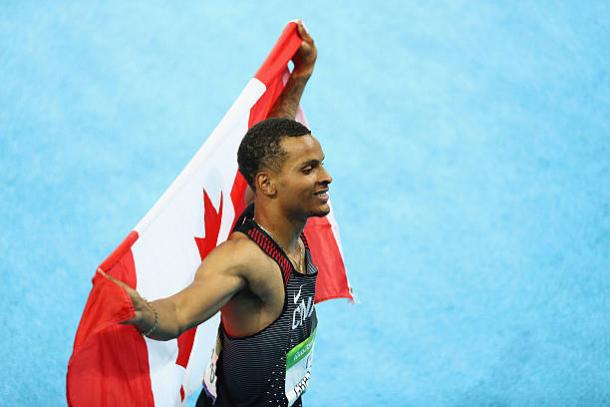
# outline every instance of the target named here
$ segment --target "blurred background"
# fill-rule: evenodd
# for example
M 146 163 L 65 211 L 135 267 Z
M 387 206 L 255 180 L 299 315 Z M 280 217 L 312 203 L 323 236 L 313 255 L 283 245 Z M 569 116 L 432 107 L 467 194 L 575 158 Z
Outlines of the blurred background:
M 304 401 L 306 406 L 587 406 L 610 405 L 610 88 L 610 5 L 603 1 L 572 2 L 452 1 L 426 2 L 330 2 L 314 0 L 306 2 L 137 1 L 77 2 L 3 1 L 0 8 L 0 248 L 1 405 L 65 405 L 65 374 L 75 334 L 95 269 L 148 210 L 200 146 L 258 68 L 288 20 L 303 17 L 319 48 L 319 60 L 302 102 L 313 131 L 322 142 L 334 181 L 331 192 L 349 276 L 360 303 L 352 306 L 343 300 L 320 303 L 314 374 Z

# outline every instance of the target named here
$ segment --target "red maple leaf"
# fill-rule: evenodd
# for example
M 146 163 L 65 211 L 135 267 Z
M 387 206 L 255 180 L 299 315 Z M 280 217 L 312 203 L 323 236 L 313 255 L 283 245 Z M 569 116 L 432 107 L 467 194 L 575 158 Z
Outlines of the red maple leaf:
M 202 260 L 216 247 L 222 219 L 223 201 L 223 196 L 221 191 L 219 208 L 218 212 L 213 205 L 207 193 L 204 188 L 204 213 L 205 233 L 205 237 L 195 237 L 195 241 L 198 248 L 201 260 Z
M 204 188 L 204 213 L 205 237 L 194 237 L 199 253 L 200 257 L 202 261 L 216 247 L 221 226 L 223 205 L 223 196 L 221 190 L 220 202 L 218 210 L 214 207 L 206 190 Z M 188 363 L 193 346 L 197 327 L 195 327 L 180 335 L 177 340 L 178 350 L 178 355 L 175 363 L 186 368 Z M 181 399 L 184 400 L 185 394 L 182 386 L 180 390 Z

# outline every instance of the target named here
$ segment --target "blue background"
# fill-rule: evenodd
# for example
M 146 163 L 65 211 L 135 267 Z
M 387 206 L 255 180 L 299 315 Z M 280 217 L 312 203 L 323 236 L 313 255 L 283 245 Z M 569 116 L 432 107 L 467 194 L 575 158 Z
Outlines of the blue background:
M 319 61 L 302 103 L 315 134 L 321 139 L 334 180 L 331 196 L 341 229 L 346 262 L 360 305 L 335 300 L 318 306 L 320 323 L 313 380 L 304 402 L 310 406 L 401 406 L 610 405 L 610 65 L 610 8 L 607 2 L 463 2 L 217 2 L 62 2 L 4 1 L 0 6 L 0 251 L 1 405 L 65 405 L 65 374 L 76 328 L 88 294 L 94 269 L 144 215 L 206 138 L 261 63 L 287 21 L 302 16 L 319 46 Z

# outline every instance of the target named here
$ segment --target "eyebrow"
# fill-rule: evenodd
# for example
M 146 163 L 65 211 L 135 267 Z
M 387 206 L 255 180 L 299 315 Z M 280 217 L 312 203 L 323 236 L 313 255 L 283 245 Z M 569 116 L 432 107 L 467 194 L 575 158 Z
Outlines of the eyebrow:
M 304 167 L 310 165 L 315 165 L 324 161 L 325 157 L 321 157 L 323 158 L 321 160 L 315 159 L 308 160 L 303 162 L 298 166 L 300 167 Z

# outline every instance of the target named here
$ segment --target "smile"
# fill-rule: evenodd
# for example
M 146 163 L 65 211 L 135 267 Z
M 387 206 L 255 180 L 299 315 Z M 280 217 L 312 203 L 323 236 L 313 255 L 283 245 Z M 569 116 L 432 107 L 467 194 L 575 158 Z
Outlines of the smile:
M 321 191 L 314 194 L 320 198 L 325 201 L 329 199 L 328 189 Z

